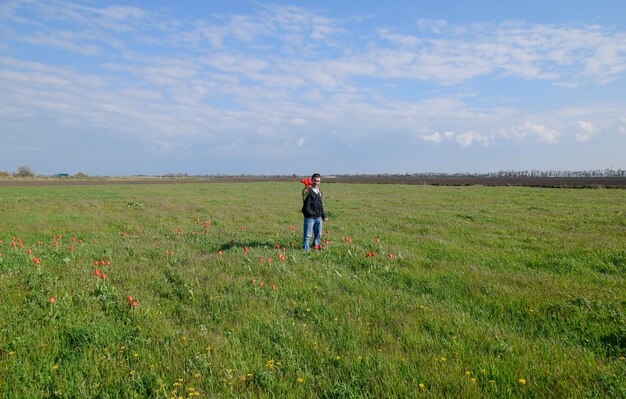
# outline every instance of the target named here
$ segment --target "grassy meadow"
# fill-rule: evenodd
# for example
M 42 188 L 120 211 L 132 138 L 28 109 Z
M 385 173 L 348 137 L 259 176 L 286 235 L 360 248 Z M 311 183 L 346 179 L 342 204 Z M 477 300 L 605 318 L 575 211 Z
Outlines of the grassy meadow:
M 0 398 L 232 398 L 273 397 L 334 398 L 367 397 L 626 398 L 626 190 L 557 189 L 339 184 L 322 183 L 328 217 L 323 250 L 302 253 L 301 183 L 163 184 L 48 187 L 0 187 Z

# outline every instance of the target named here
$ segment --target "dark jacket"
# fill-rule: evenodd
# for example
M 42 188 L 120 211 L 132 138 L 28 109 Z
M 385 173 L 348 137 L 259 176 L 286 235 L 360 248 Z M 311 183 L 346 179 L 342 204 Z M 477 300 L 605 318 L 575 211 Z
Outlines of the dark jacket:
M 303 191 L 303 201 L 302 212 L 305 218 L 316 218 L 321 217 L 322 219 L 326 219 L 326 214 L 325 216 L 322 200 L 323 195 L 320 189 L 319 195 L 315 193 L 310 186 L 307 191 L 306 187 Z

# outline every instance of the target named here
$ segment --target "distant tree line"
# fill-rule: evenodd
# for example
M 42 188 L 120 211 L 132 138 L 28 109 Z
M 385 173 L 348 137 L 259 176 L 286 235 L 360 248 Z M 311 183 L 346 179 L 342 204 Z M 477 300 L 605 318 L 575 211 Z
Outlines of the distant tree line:
M 0 177 L 9 177 L 30 178 L 39 176 L 28 166 L 24 165 L 19 167 L 15 172 L 0 171 Z M 59 173 L 53 177 L 63 177 L 84 178 L 88 178 L 89 176 L 81 172 L 79 172 L 72 176 L 66 173 Z
M 399 174 L 378 174 L 375 176 L 384 177 L 407 177 L 430 178 L 444 178 L 448 177 L 453 178 L 513 178 L 517 177 L 524 178 L 545 178 L 556 177 L 560 178 L 569 177 L 573 178 L 588 177 L 626 177 L 626 170 L 618 169 L 619 170 L 607 169 L 599 169 L 595 170 L 577 171 L 560 170 L 538 171 L 540 170 L 507 171 L 503 171 L 483 173 L 472 173 L 464 172 L 454 173 L 432 172 L 426 172 Z M 367 175 L 344 174 L 340 176 L 365 176 Z

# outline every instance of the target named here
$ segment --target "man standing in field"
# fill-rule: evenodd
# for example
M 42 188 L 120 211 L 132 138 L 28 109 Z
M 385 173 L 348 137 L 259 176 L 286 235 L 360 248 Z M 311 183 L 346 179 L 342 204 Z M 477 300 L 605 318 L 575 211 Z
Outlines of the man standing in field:
M 319 173 L 314 173 L 311 178 L 311 185 L 304 188 L 302 192 L 303 200 L 302 212 L 304 216 L 304 228 L 303 249 L 308 252 L 311 238 L 313 234 L 313 249 L 321 249 L 320 239 L 321 239 L 323 221 L 328 220 L 324 212 L 322 200 L 323 195 L 319 187 L 321 181 L 321 177 Z

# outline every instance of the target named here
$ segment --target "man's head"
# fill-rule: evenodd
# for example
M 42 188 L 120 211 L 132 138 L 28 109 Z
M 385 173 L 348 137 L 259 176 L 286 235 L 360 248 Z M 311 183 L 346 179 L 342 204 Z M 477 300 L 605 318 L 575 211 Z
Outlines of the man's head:
M 319 184 L 321 180 L 321 177 L 319 173 L 314 173 L 311 178 L 312 183 L 312 187 L 317 187 Z

